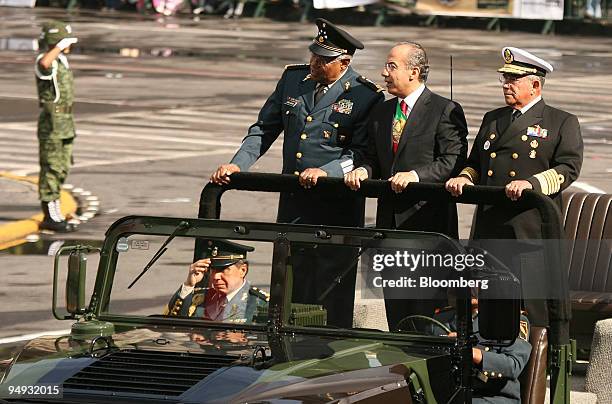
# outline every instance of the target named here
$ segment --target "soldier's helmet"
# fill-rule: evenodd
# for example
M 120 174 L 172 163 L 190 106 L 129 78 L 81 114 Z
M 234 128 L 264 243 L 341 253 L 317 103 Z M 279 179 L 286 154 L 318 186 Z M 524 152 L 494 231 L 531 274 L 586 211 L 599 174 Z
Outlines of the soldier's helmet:
M 68 24 L 58 20 L 54 21 L 47 22 L 43 24 L 41 34 L 39 40 L 39 46 L 42 48 L 49 48 L 53 46 L 63 39 L 69 37 L 74 37 L 72 27 Z

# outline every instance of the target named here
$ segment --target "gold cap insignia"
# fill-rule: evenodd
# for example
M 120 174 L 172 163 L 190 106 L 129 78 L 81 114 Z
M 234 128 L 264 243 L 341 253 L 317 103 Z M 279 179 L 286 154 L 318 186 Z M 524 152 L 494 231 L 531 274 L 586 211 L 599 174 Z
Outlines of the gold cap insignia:
M 213 257 L 216 257 L 218 254 L 218 247 L 214 247 L 211 253 L 212 258 Z
M 512 52 L 511 53 L 510 49 L 505 49 L 504 52 L 504 61 L 509 64 L 513 62 L 514 60 L 514 58 Z
M 318 41 L 322 43 L 323 41 L 324 43 L 324 39 L 323 36 L 319 36 Z

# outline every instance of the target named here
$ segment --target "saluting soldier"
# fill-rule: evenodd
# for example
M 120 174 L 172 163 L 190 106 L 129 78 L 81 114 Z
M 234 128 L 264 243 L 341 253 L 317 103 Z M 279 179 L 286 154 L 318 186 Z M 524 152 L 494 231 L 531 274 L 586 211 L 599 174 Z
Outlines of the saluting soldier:
M 306 188 L 316 186 L 318 178 L 327 176 L 341 178 L 353 169 L 367 147 L 367 135 L 366 122 L 371 108 L 385 99 L 381 88 L 352 69 L 351 62 L 356 49 L 363 49 L 364 45 L 347 32 L 324 19 L 316 19 L 318 32 L 309 48 L 311 55 L 309 64 L 287 65 L 275 90 L 261 109 L 256 123 L 251 126 L 241 146 L 229 164 L 222 165 L 211 175 L 211 181 L 220 184 L 228 183 L 232 173 L 246 170 L 267 151 L 280 134 L 284 132 L 282 173 L 298 175 L 300 184 Z M 319 224 L 346 226 L 359 226 L 363 224 L 364 200 L 358 197 L 345 198 L 327 197 L 307 193 L 281 193 L 277 220 L 284 223 Z M 301 254 L 302 259 L 294 256 L 302 251 L 293 251 L 294 285 L 293 302 L 318 303 L 318 299 L 339 274 L 351 266 L 355 256 L 350 249 L 341 252 L 336 249 L 318 248 L 316 253 Z M 340 326 L 351 326 L 356 269 L 351 271 L 323 302 L 328 312 L 328 323 Z
M 44 23 L 39 43 L 43 53 L 39 54 L 35 63 L 35 71 L 40 110 L 38 122 L 39 158 L 40 165 L 39 184 L 39 195 L 44 216 L 39 228 L 62 232 L 75 231 L 75 226 L 67 222 L 61 211 L 60 200 L 60 191 L 69 171 L 72 159 L 73 142 L 75 135 L 73 112 L 74 89 L 73 76 L 67 57 L 72 45 L 79 40 L 74 36 L 70 25 L 59 21 Z
M 561 192 L 579 177 L 583 156 L 583 143 L 579 123 L 576 116 L 546 104 L 542 96 L 545 76 L 553 71 L 553 66 L 544 60 L 524 50 L 506 46 L 502 51 L 504 64 L 499 70 L 506 106 L 489 112 L 485 115 L 467 161 L 467 165 L 456 178 L 450 179 L 446 184 L 447 191 L 456 196 L 461 195 L 464 186 L 476 184 L 481 185 L 504 186 L 507 197 L 514 201 L 520 198 L 524 189 L 534 190 L 550 197 L 561 209 Z M 474 239 L 507 239 L 534 240 L 542 238 L 540 214 L 534 209 L 523 211 L 518 207 L 478 205 L 472 231 Z M 519 246 L 499 245 L 489 240 L 487 248 L 520 273 L 524 292 L 528 288 L 546 298 L 544 280 L 528 281 L 541 275 L 543 267 L 542 256 L 536 252 L 518 251 Z M 546 313 L 541 302 L 527 301 L 526 305 L 531 320 L 537 325 L 546 325 Z
M 206 320 L 239 323 L 251 323 L 257 312 L 257 307 L 266 306 L 269 296 L 264 292 L 252 286 L 246 278 L 248 270 L 247 252 L 254 251 L 253 247 L 226 241 L 209 241 L 206 257 L 199 260 L 190 265 L 188 275 L 186 280 L 171 298 L 164 312 L 164 315 L 202 318 Z M 208 285 L 201 284 L 207 280 Z M 209 277 L 205 275 L 210 271 Z

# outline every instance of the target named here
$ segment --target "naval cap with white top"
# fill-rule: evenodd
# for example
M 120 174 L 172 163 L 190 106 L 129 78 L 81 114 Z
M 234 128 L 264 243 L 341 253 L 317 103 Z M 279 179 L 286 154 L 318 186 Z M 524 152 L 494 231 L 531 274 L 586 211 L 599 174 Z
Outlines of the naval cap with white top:
M 527 75 L 536 75 L 544 77 L 548 73 L 553 72 L 553 66 L 544 60 L 522 49 L 513 47 L 504 47 L 502 50 L 502 57 L 505 63 L 502 67 L 498 69 L 498 72 L 509 74 L 522 76 Z

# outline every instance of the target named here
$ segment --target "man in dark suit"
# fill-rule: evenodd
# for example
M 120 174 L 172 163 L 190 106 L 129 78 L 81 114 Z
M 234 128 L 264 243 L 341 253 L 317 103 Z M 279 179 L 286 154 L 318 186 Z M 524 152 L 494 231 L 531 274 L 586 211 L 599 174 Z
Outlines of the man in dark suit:
M 468 159 L 467 164 L 458 177 L 449 180 L 446 185 L 447 191 L 456 196 L 461 195 L 464 186 L 477 185 L 505 186 L 507 197 L 514 201 L 520 198 L 524 189 L 534 190 L 550 197 L 561 207 L 561 191 L 577 179 L 582 165 L 583 145 L 578 119 L 574 115 L 547 105 L 541 96 L 546 74 L 553 72 L 553 67 L 546 61 L 522 49 L 507 47 L 501 50 L 505 65 L 499 69 L 506 106 L 489 112 L 484 117 Z M 519 208 L 478 205 L 472 233 L 475 239 L 514 239 L 525 240 L 542 239 L 540 214 L 534 209 L 522 212 Z M 502 261 L 525 274 L 536 272 L 537 263 L 527 263 L 528 255 L 520 255 L 515 247 L 510 249 L 507 242 L 505 248 L 495 248 Z M 531 309 L 529 315 L 535 325 L 542 325 L 544 320 L 542 311 Z M 545 285 L 528 282 L 523 278 L 523 285 L 543 288 Z
M 345 176 L 345 183 L 353 190 L 359 189 L 361 181 L 370 178 L 387 178 L 393 191 L 400 193 L 412 182 L 443 182 L 459 172 L 465 161 L 467 153 L 467 126 L 463 110 L 459 104 L 431 92 L 425 85 L 429 69 L 426 53 L 422 46 L 416 43 L 406 42 L 394 46 L 389 53 L 382 73 L 389 92 L 396 96 L 373 109 L 368 125 L 369 146 L 364 160 L 360 167 Z M 444 203 L 416 201 L 412 204 L 400 203 L 393 198 L 380 199 L 377 210 L 377 226 L 407 230 L 440 232 L 454 238 L 458 237 L 458 226 L 456 206 Z M 386 299 L 388 322 L 391 327 L 408 314 L 423 314 L 431 316 L 437 303 L 433 300 L 392 300 Z
M 354 169 L 355 161 L 361 157 L 367 147 L 366 122 L 372 107 L 384 100 L 382 89 L 352 69 L 351 62 L 356 49 L 364 49 L 363 44 L 345 31 L 326 20 L 318 18 L 316 22 L 319 31 L 310 46 L 311 55 L 310 64 L 287 66 L 273 93 L 261 109 L 256 123 L 251 126 L 241 146 L 229 164 L 223 164 L 212 174 L 211 181 L 220 184 L 228 183 L 232 173 L 246 170 L 267 151 L 280 134 L 284 132 L 282 174 L 296 174 L 304 189 L 316 186 L 318 178 L 327 176 L 340 177 Z M 345 226 L 359 226 L 363 224 L 364 198 L 325 197 L 314 192 L 281 193 L 278 211 L 277 222 Z M 315 251 L 300 247 L 292 248 L 294 280 L 293 302 L 319 303 L 318 299 L 339 274 L 343 273 L 355 260 L 356 252 L 321 246 Z M 323 303 L 328 311 L 329 324 L 351 327 L 356 269 L 348 274 Z

